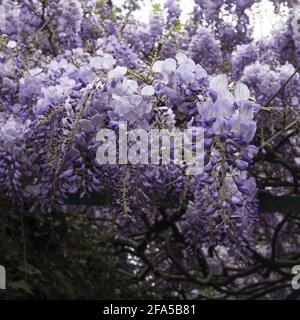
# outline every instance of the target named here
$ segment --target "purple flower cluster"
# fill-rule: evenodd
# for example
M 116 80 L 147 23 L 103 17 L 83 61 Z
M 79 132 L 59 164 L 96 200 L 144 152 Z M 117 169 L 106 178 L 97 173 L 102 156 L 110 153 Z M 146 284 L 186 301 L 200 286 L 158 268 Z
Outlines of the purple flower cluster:
M 245 67 L 255 62 L 258 58 L 258 49 L 254 44 L 251 43 L 249 44 L 238 45 L 235 50 L 232 54 L 231 60 L 231 64 L 233 79 L 236 80 L 240 77 Z
M 189 53 L 192 58 L 195 62 L 200 64 L 210 73 L 214 73 L 218 71 L 223 64 L 223 60 L 222 53 L 219 41 L 215 39 L 214 34 L 204 27 L 200 27 L 192 38 L 189 47 Z

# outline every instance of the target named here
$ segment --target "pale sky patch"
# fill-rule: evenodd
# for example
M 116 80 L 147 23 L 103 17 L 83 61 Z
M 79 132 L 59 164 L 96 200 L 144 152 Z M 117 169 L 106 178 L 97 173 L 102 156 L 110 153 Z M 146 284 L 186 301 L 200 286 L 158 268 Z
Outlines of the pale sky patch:
M 262 0 L 260 3 L 254 4 L 249 15 L 250 17 L 250 22 L 254 29 L 254 38 L 257 40 L 266 37 L 270 36 L 272 30 L 279 27 L 285 23 L 287 19 L 288 13 L 288 9 L 283 6 L 278 14 L 274 14 L 274 4 L 268 0 Z M 149 22 L 152 7 L 151 3 L 159 3 L 163 10 L 166 0 L 153 1 L 149 0 L 143 0 L 144 4 L 140 10 L 134 12 L 134 17 L 138 20 L 145 22 Z M 189 15 L 192 11 L 194 6 L 194 0 L 180 0 L 180 6 L 182 10 L 181 19 L 183 23 L 187 21 Z M 124 0 L 113 0 L 114 4 L 120 7 L 124 2 Z

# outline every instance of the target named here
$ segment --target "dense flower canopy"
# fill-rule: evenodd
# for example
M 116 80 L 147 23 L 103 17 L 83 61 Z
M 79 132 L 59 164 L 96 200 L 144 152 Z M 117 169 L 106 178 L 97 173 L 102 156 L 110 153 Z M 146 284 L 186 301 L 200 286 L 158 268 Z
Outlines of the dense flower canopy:
M 181 10 L 178 0 L 167 0 L 162 7 L 154 3 L 148 24 L 134 19 L 132 14 L 141 5 L 140 1 L 125 1 L 121 10 L 107 0 L 31 0 L 15 1 L 5 0 L 0 3 L 0 180 L 1 200 L 10 214 L 33 215 L 75 212 L 95 219 L 99 231 L 109 228 L 113 244 L 124 247 L 124 265 L 134 266 L 133 276 L 171 297 L 203 298 L 228 297 L 280 298 L 290 296 L 289 268 L 297 263 L 299 240 L 299 222 L 295 214 L 299 206 L 287 213 L 282 207 L 270 212 L 261 203 L 261 195 L 267 193 L 269 197 L 299 196 L 300 162 L 299 120 L 300 100 L 300 5 L 292 1 L 274 1 L 274 10 L 282 6 L 290 9 L 287 24 L 273 31 L 268 39 L 255 40 L 249 17 L 252 6 L 260 1 L 197 0 L 185 24 L 180 21 Z M 159 129 L 202 128 L 204 133 L 204 170 L 196 176 L 185 176 L 184 165 L 133 165 L 113 164 L 101 165 L 96 161 L 97 133 L 100 129 L 120 130 L 120 121 L 127 121 L 128 128 Z

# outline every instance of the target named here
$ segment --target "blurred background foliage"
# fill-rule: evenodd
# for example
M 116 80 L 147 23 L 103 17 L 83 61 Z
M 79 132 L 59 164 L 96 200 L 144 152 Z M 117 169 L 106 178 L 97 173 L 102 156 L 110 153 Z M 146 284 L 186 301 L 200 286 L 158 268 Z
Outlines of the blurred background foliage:
M 0 292 L 0 299 L 101 299 L 134 298 L 137 294 L 147 297 L 147 293 L 141 288 L 136 288 L 134 284 L 124 283 L 118 272 L 118 266 L 122 263 L 107 239 L 111 236 L 103 230 L 99 231 L 96 225 L 85 215 L 80 216 L 71 213 L 67 214 L 58 212 L 52 215 L 32 215 L 10 214 L 2 205 L 0 217 L 0 264 L 6 267 L 7 281 L 7 290 Z

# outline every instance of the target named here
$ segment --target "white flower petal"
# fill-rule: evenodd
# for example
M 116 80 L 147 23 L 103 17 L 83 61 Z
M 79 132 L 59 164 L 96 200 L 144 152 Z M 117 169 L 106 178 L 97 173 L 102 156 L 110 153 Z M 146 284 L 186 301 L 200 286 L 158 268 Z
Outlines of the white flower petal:
M 148 85 L 144 87 L 143 87 L 141 91 L 141 94 L 144 96 L 153 96 L 155 92 L 153 87 L 152 85 Z
M 225 100 L 234 101 L 234 97 L 232 93 L 228 90 L 228 80 L 226 75 L 225 74 L 221 74 L 211 78 L 210 83 L 210 88 L 216 91 L 218 95 L 218 100 Z
M 248 88 L 245 84 L 241 83 L 238 83 L 236 87 L 234 92 L 234 96 L 236 101 L 248 100 L 250 97 L 250 92 Z
M 127 80 L 127 84 L 129 89 L 130 89 L 131 93 L 132 94 L 136 92 L 137 92 L 138 87 L 138 83 L 134 80 L 129 80 L 131 79 Z
M 17 42 L 12 40 L 8 42 L 7 45 L 8 48 L 13 49 L 17 46 Z
M 210 83 L 210 88 L 218 92 L 220 91 L 224 91 L 225 88 L 227 91 L 228 85 L 228 80 L 226 75 L 225 74 L 221 74 L 211 78 Z
M 157 72 L 157 73 L 161 72 L 163 63 L 163 61 L 156 61 L 153 66 L 152 69 L 153 72 Z
M 108 79 L 109 79 L 119 78 L 123 76 L 127 73 L 127 69 L 126 67 L 122 67 L 118 66 L 116 68 L 108 72 Z
M 232 102 L 234 101 L 234 97 L 232 93 L 226 88 L 227 89 L 223 89 L 223 90 L 218 92 L 218 99 L 223 100 L 227 100 Z
M 168 59 L 164 60 L 162 67 L 162 71 L 171 72 L 176 70 L 177 65 L 176 60 L 175 60 L 171 58 L 166 58 Z
M 103 68 L 107 69 L 111 69 L 116 63 L 116 61 L 111 55 L 105 54 L 103 58 Z
M 179 65 L 182 63 L 184 63 L 187 59 L 188 61 L 188 57 L 184 54 L 179 52 L 179 53 L 176 54 L 176 59 Z
M 92 57 L 90 60 L 90 67 L 97 69 L 101 69 L 103 66 L 103 59 L 100 57 Z

